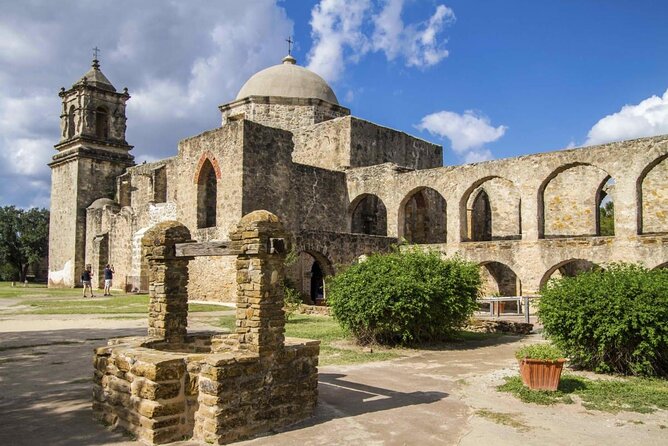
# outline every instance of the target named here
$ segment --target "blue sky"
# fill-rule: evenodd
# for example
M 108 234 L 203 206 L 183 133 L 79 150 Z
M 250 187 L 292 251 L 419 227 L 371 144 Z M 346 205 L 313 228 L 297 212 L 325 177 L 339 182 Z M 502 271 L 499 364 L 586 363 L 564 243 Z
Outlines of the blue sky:
M 201 1 L 103 1 L 73 0 L 66 2 L 0 0 L 0 178 L 0 205 L 48 206 L 50 181 L 48 164 L 58 138 L 60 104 L 57 94 L 60 86 L 70 87 L 89 67 L 92 46 L 100 46 L 102 70 L 119 90 L 127 86 L 132 96 L 128 106 L 128 140 L 139 163 L 174 155 L 178 140 L 220 125 L 217 105 L 232 100 L 245 80 L 256 71 L 279 62 L 286 51 L 285 37 L 293 35 L 297 61 L 328 79 L 342 104 L 351 108 L 353 115 L 443 144 L 445 165 L 506 157 L 650 135 L 668 133 L 668 1 L 527 1 L 307 0 Z

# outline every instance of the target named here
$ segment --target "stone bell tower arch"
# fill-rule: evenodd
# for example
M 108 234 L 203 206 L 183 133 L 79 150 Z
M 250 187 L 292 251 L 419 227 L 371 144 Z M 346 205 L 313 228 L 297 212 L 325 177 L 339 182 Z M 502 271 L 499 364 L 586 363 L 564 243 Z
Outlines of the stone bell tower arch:
M 52 171 L 50 232 L 49 237 L 49 287 L 73 287 L 79 285 L 79 278 L 84 267 L 85 251 L 86 208 L 98 198 L 114 198 L 116 177 L 124 172 L 127 167 L 134 165 L 134 158 L 129 152 L 133 147 L 126 142 L 126 103 L 130 96 L 126 87 L 122 92 L 117 92 L 115 88 L 101 71 L 96 49 L 90 70 L 68 90 L 62 88 L 59 94 L 62 101 L 60 141 L 54 146 L 57 151 L 49 165 Z

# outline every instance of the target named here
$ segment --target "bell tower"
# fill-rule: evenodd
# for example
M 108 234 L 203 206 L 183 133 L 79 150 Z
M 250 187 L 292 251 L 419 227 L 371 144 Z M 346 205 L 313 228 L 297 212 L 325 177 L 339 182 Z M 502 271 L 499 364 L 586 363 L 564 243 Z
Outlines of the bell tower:
M 57 151 L 49 165 L 52 171 L 50 230 L 49 239 L 49 287 L 73 287 L 79 285 L 79 278 L 84 267 L 86 229 L 86 209 L 97 198 L 114 198 L 116 177 L 124 173 L 127 167 L 134 165 L 134 157 L 129 153 L 132 148 L 125 139 L 126 123 L 126 103 L 130 96 L 126 87 L 120 94 L 101 71 L 96 49 L 90 70 L 68 90 L 62 88 L 59 94 L 62 101 L 60 141 L 54 146 Z

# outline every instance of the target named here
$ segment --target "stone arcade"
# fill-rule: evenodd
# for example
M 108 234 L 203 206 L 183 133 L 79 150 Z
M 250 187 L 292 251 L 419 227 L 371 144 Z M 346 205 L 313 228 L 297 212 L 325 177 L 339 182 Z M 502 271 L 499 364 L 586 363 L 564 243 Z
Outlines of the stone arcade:
M 298 261 L 289 268 L 288 276 L 309 302 L 320 302 L 324 296 L 322 278 L 363 254 L 386 250 L 400 239 L 428 245 L 448 255 L 458 254 L 483 265 L 489 292 L 510 295 L 534 293 L 554 274 L 570 274 L 613 261 L 640 261 L 652 269 L 668 263 L 668 135 L 458 166 L 442 166 L 442 147 L 349 115 L 325 81 L 286 56 L 282 63 L 254 74 L 243 86 L 234 101 L 220 106 L 222 126 L 181 141 L 175 157 L 135 166 L 125 136 L 125 103 L 130 97 L 126 89 L 120 94 L 101 72 L 98 62 L 71 89 L 60 91 L 63 102 L 61 117 L 62 136 L 53 159 L 49 280 L 50 286 L 76 286 L 82 267 L 91 263 L 99 278 L 106 262 L 116 265 L 115 286 L 131 290 L 148 290 L 148 265 L 142 254 L 142 237 L 162 221 L 175 220 L 186 226 L 197 242 L 227 239 L 242 215 L 264 208 L 278 216 L 294 239 Z M 226 257 L 206 257 L 190 261 L 189 298 L 232 301 L 236 289 L 233 261 Z M 600 233 L 599 205 L 610 200 L 614 203 L 614 235 Z

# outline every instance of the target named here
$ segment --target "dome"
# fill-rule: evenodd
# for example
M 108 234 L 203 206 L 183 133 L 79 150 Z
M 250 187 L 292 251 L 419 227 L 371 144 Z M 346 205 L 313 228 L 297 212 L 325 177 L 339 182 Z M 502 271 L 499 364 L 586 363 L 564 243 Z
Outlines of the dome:
M 78 81 L 74 85 L 86 84 L 109 91 L 116 92 L 115 88 L 102 72 L 100 69 L 99 61 L 95 58 L 89 71 Z
M 119 205 L 112 200 L 108 198 L 100 198 L 96 200 L 89 206 L 88 205 L 88 209 L 101 209 L 108 205 L 117 207 Z
M 286 56 L 281 64 L 270 67 L 255 74 L 242 86 L 236 98 L 237 100 L 251 96 L 268 96 L 302 98 L 314 98 L 338 105 L 338 101 L 333 91 L 324 79 L 311 71 L 296 64 L 296 60 L 291 56 Z

